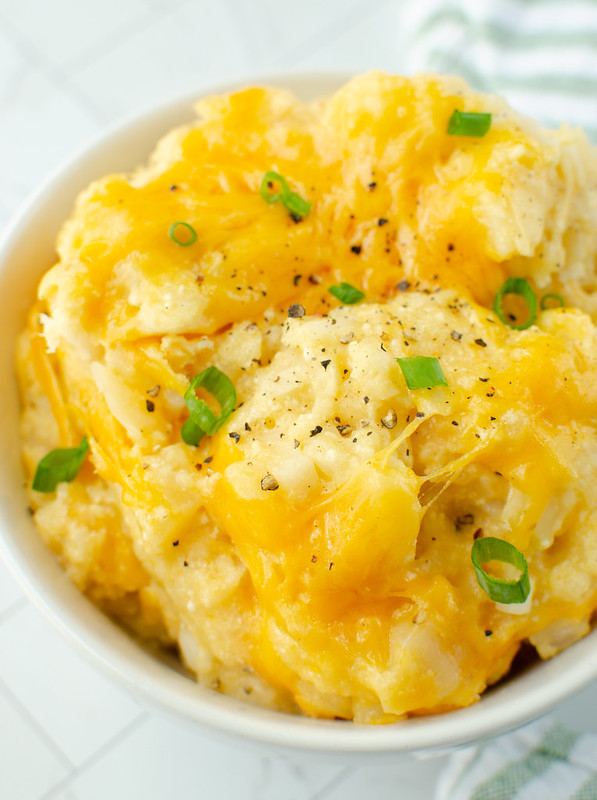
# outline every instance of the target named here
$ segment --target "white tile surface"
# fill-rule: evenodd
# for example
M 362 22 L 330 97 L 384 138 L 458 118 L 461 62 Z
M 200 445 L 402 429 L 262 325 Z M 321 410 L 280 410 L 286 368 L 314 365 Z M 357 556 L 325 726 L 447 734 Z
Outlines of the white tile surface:
M 56 755 L 25 716 L 9 702 L 0 685 L 0 797 L 6 800 L 38 800 L 69 772 L 67 767 Z
M 0 173 L 2 206 L 12 213 L 25 197 L 57 164 L 68 156 L 97 130 L 98 124 L 67 90 L 56 83 L 55 78 L 29 62 L 2 30 L 0 17 Z M 43 140 L 39 135 L 43 129 Z M 2 81 L 4 75 L 10 76 Z
M 366 13 L 357 14 L 354 18 L 344 19 L 323 36 L 318 36 L 309 48 L 305 48 L 296 54 L 294 61 L 302 68 L 347 69 L 356 72 L 366 71 L 375 68 L 400 73 L 401 57 L 398 11 L 397 4 L 392 2 L 374 2 L 369 4 Z M 287 56 L 279 60 L 281 64 L 287 64 Z
M 378 800 L 397 800 L 397 798 L 406 800 L 413 797 L 432 798 L 437 777 L 446 760 L 442 759 L 423 761 L 400 766 L 372 766 L 348 769 L 330 788 L 329 792 L 325 794 L 325 800 L 361 800 L 368 797 Z
M 75 765 L 81 764 L 140 714 L 140 709 L 130 696 L 91 667 L 32 606 L 28 605 L 0 625 L 0 677 L 39 725 L 55 742 L 68 759 Z
M 52 0 L 46 3 L 35 0 L 20 0 L 16 2 L 3 2 L 0 6 L 0 21 L 16 35 L 31 61 L 40 65 L 59 66 L 93 58 L 98 49 L 104 51 L 110 48 L 114 38 L 141 27 L 152 19 L 151 11 L 143 0 L 103 0 L 99 3 L 94 0 Z
M 195 800 L 199 797 L 211 797 L 207 787 L 217 787 L 217 797 L 239 800 L 258 798 L 262 800 L 299 800 L 312 796 L 342 771 L 338 766 L 310 766 L 303 763 L 257 755 L 252 751 L 226 745 L 155 715 L 139 727 L 115 749 L 111 750 L 79 776 L 75 776 L 69 787 L 75 800 L 102 800 L 122 797 L 122 786 L 135 786 L 135 798 L 159 798 L 174 797 L 178 800 Z
M 14 605 L 19 599 L 23 597 L 23 593 L 17 583 L 12 576 L 7 567 L 0 557 L 0 618 L 3 613 Z
M 222 81 L 247 71 L 248 67 L 241 27 L 237 24 L 234 5 L 223 0 L 217 2 L 188 2 L 172 11 L 158 15 L 152 24 L 132 34 L 73 76 L 73 83 L 82 92 L 88 93 L 102 110 L 111 117 L 129 113 L 156 100 L 176 96 L 211 82 Z M 220 36 L 214 36 L 213 30 L 219 30 Z

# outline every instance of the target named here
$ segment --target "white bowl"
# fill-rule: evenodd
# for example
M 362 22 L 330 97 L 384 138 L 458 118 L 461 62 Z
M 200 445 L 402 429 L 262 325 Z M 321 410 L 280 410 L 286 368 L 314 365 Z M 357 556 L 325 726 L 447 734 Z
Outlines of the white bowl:
M 37 606 L 78 646 L 99 665 L 156 704 L 203 727 L 247 740 L 305 752 L 366 759 L 396 758 L 412 752 L 429 754 L 494 736 L 536 718 L 558 702 L 597 678 L 597 630 L 550 661 L 535 664 L 487 692 L 477 705 L 443 715 L 415 718 L 391 725 L 369 726 L 297 717 L 255 708 L 204 688 L 148 652 L 102 614 L 69 581 L 42 542 L 33 525 L 24 488 L 18 429 L 19 410 L 13 363 L 15 338 L 22 328 L 39 279 L 55 259 L 54 243 L 61 224 L 70 214 L 76 195 L 93 179 L 136 166 L 148 156 L 159 137 L 174 126 L 192 118 L 192 96 L 162 106 L 115 127 L 51 176 L 21 210 L 0 245 L 0 318 L 3 324 L 0 345 L 0 384 L 5 387 L 0 425 L 0 552 Z M 255 81 L 289 88 L 305 101 L 330 94 L 350 76 L 325 73 L 317 74 L 269 77 Z M 233 90 L 239 84 L 214 87 L 213 92 Z

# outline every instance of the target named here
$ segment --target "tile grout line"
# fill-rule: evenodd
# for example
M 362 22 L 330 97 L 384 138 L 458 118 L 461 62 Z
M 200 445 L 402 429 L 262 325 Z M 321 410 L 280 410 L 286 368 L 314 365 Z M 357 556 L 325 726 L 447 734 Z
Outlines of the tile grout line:
M 150 717 L 150 713 L 145 710 L 141 710 L 137 716 L 123 728 L 102 745 L 91 755 L 80 764 L 72 767 L 68 774 L 56 784 L 47 792 L 38 799 L 40 800 L 50 800 L 67 787 L 74 779 L 83 774 L 114 747 L 119 745 L 123 742 Z
M 11 603 L 0 612 L 0 625 L 7 620 L 10 619 L 23 609 L 30 604 L 29 600 L 24 595 Z
M 66 755 L 36 719 L 5 682 L 4 680 L 0 679 L 0 693 L 19 715 L 27 720 L 35 729 L 44 743 L 51 751 L 64 768 L 69 771 L 73 769 L 74 764 Z
M 330 791 L 340 786 L 348 780 L 354 772 L 355 768 L 351 766 L 347 766 L 341 768 L 337 774 L 331 778 L 321 787 L 314 794 L 310 796 L 309 800 L 325 800 L 325 797 L 328 796 Z

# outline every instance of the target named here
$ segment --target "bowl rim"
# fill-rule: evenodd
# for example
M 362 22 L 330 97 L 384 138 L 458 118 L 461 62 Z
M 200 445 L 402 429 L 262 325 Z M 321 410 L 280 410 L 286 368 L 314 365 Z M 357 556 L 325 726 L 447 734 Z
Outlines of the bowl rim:
M 289 715 L 252 706 L 200 686 L 150 655 L 104 615 L 72 585 L 36 532 L 37 541 L 13 533 L 14 520 L 0 495 L 0 553 L 31 600 L 74 645 L 104 671 L 155 704 L 202 727 L 237 738 L 307 753 L 389 755 L 402 753 L 441 751 L 489 738 L 530 721 L 597 678 L 597 630 L 550 661 L 538 665 L 542 679 L 527 673 L 516 678 L 516 688 L 506 685 L 489 691 L 478 704 L 444 714 L 414 718 L 387 725 L 369 726 Z M 55 168 L 29 196 L 10 221 L 0 241 L 0 284 L 9 273 L 12 258 L 33 222 L 56 197 L 70 198 L 70 205 L 90 180 L 79 176 L 93 172 L 93 163 L 107 156 L 126 137 L 163 124 L 163 133 L 173 127 L 171 120 L 186 114 L 189 121 L 193 118 L 192 105 L 197 99 L 256 84 L 288 87 L 299 94 L 306 84 L 338 88 L 354 74 L 343 71 L 293 71 L 245 76 L 213 85 L 207 84 L 171 100 L 153 104 L 108 126 Z M 100 167 L 96 178 L 106 172 Z M 46 269 L 40 267 L 37 280 Z

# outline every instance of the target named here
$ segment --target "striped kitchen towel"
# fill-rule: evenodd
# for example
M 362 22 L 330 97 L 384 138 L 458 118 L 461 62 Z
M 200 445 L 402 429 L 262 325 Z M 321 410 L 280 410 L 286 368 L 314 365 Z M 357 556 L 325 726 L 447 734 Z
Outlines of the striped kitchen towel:
M 402 3 L 400 10 L 400 36 L 404 68 L 407 73 L 429 71 L 460 75 L 476 90 L 503 94 L 515 109 L 551 127 L 566 121 L 571 125 L 583 127 L 592 141 L 597 143 L 597 0 L 418 0 Z
M 597 735 L 574 733 L 564 726 L 543 720 L 479 747 L 468 748 L 455 754 L 440 777 L 434 800 L 597 800 Z

